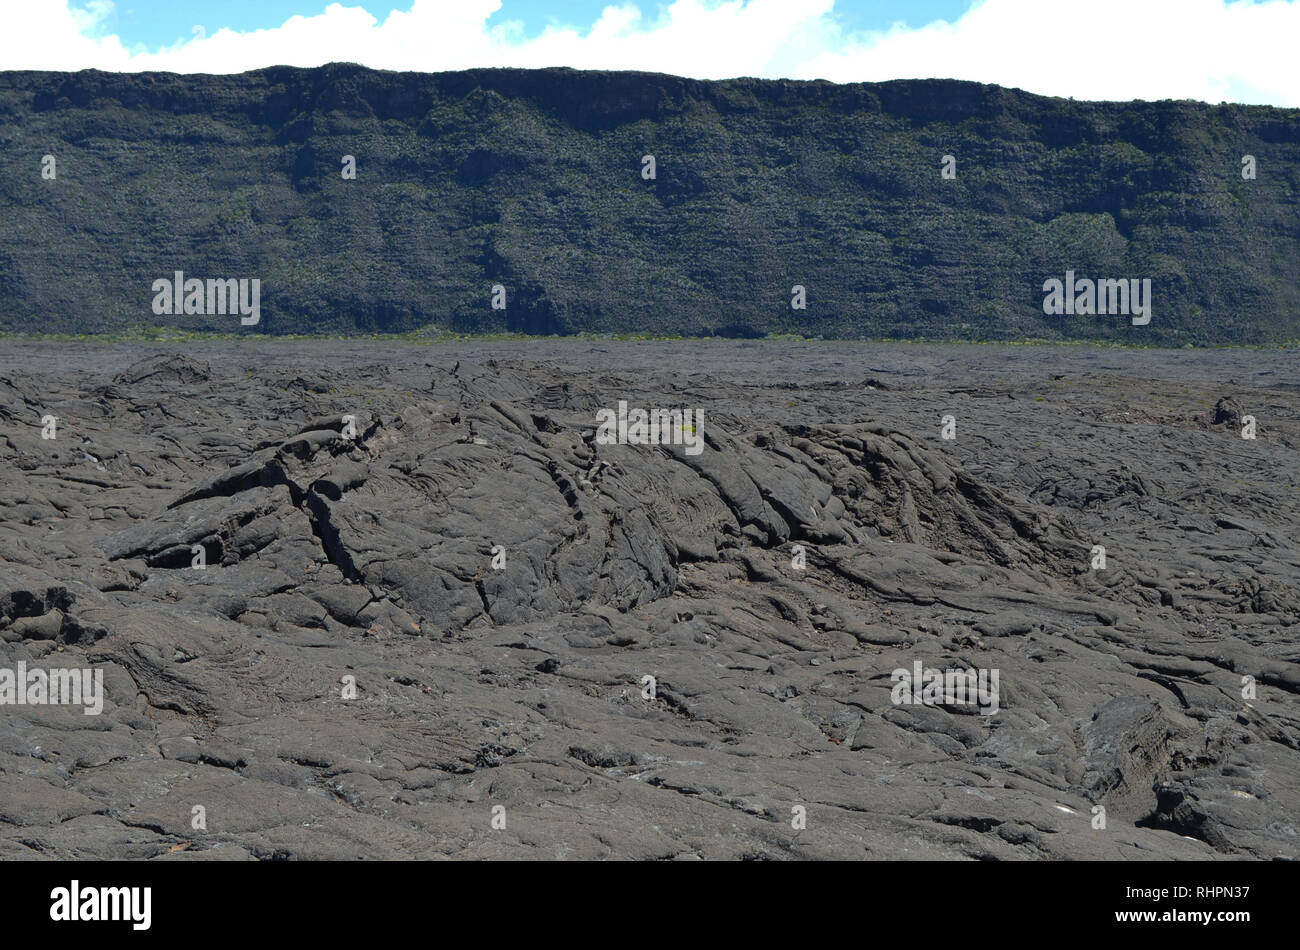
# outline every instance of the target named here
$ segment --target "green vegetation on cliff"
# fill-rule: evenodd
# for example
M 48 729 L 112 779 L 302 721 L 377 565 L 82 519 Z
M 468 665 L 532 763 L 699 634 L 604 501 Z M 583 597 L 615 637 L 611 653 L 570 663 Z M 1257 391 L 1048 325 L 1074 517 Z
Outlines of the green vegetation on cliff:
M 408 75 L 334 64 L 320 69 L 273 68 L 237 76 L 0 72 L 0 332 L 120 333 L 164 323 L 185 330 L 272 334 L 481 333 L 877 337 L 992 340 L 1075 338 L 1142 344 L 1274 343 L 1300 337 L 1300 110 L 1177 102 L 1090 103 L 1039 97 L 993 86 L 943 80 L 858 84 L 745 80 L 706 82 L 653 74 L 507 70 Z M 1046 316 L 1042 283 L 1069 270 L 1089 278 L 1151 278 L 1152 320 L 1140 328 L 1121 316 Z M 246 329 L 233 316 L 156 316 L 151 284 L 177 270 L 198 278 L 259 278 L 262 320 Z M 791 309 L 791 287 L 806 287 L 807 310 Z M 490 308 L 494 283 L 506 287 L 506 310 Z M 1258 160 L 1257 179 L 1242 180 L 1245 154 Z M 340 176 L 344 155 L 356 156 L 356 180 Z M 943 155 L 956 158 L 956 178 L 941 178 Z M 45 154 L 56 157 L 56 179 L 40 175 Z M 644 155 L 655 156 L 656 178 L 642 177 Z

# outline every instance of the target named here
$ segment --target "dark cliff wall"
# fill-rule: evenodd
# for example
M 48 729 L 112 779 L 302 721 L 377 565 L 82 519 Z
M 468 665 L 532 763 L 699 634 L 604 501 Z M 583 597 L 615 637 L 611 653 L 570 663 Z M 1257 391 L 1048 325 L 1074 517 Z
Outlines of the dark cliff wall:
M 654 74 L 507 70 L 405 75 L 336 64 L 318 69 L 273 68 L 237 76 L 0 72 L 0 330 L 87 332 L 162 325 L 252 333 L 399 332 L 431 324 L 453 330 L 754 335 L 1103 338 L 1135 343 L 1265 343 L 1300 338 L 1300 110 L 1177 102 L 1089 103 L 1039 97 L 993 86 L 939 80 L 849 85 L 759 80 L 704 82 Z M 260 278 L 262 322 L 246 329 L 230 316 L 154 316 L 151 283 L 177 270 L 194 277 Z M 1135 328 L 1126 317 L 1044 316 L 1042 283 L 1067 271 L 1092 278 L 1151 278 L 1152 323 Z M 1258 160 L 1258 179 L 1243 181 L 1240 158 L 1249 152 Z M 790 309 L 793 284 L 806 286 L 808 309 Z M 490 309 L 490 287 L 507 289 L 507 310 Z M 357 156 L 357 180 L 339 176 L 344 154 Z M 945 153 L 957 158 L 956 180 L 940 178 Z M 657 179 L 641 178 L 645 153 L 656 156 Z M 56 157 L 57 179 L 40 177 L 45 154 Z

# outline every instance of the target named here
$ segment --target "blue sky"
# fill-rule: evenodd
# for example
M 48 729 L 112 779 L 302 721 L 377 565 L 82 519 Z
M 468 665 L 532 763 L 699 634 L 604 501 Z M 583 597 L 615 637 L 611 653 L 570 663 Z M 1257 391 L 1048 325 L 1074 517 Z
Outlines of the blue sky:
M 308 67 L 343 61 L 386 70 L 432 72 L 491 67 L 643 70 L 703 79 L 749 77 L 858 82 L 934 78 L 990 83 L 1051 96 L 1096 100 L 1193 99 L 1300 107 L 1300 71 L 1295 64 L 1295 44 L 1300 35 L 1300 0 L 621 0 L 350 0 L 351 6 L 306 0 L 0 0 L 0 69 L 143 71 L 228 74 L 280 65 Z
M 153 51 L 193 37 L 193 27 L 200 24 L 209 34 L 226 27 L 241 32 L 278 27 L 294 15 L 311 16 L 325 12 L 327 0 L 140 0 L 117 0 L 112 13 L 104 19 L 104 26 L 130 48 L 142 46 Z M 969 8 L 973 0 L 836 0 L 833 15 L 847 31 L 885 30 L 899 21 L 915 28 L 939 19 L 954 20 Z M 595 22 L 605 7 L 618 4 L 621 0 L 502 0 L 502 8 L 487 21 L 492 26 L 512 19 L 523 23 L 527 35 L 535 36 L 549 25 L 565 25 L 585 29 Z M 345 6 L 360 6 L 382 21 L 395 9 L 410 9 L 410 0 L 342 0 Z M 655 16 L 661 3 L 633 0 L 649 18 Z

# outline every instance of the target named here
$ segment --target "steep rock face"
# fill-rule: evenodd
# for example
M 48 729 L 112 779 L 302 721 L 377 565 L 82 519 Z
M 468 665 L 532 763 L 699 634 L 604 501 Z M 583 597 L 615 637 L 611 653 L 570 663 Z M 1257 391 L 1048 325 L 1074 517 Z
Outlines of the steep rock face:
M 705 82 L 654 74 L 505 70 L 403 75 L 338 64 L 317 69 L 276 68 L 238 75 L 0 73 L 0 300 L 0 330 L 83 332 L 163 325 L 256 333 L 409 331 L 426 326 L 458 331 L 607 332 L 748 336 L 789 332 L 828 337 L 1100 338 L 1139 343 L 1275 342 L 1300 337 L 1300 124 L 1295 110 L 1179 102 L 1090 103 L 1045 98 L 992 86 L 943 80 L 861 84 L 744 80 Z M 178 270 L 188 277 L 261 280 L 261 321 L 246 329 L 231 315 L 154 315 L 152 283 Z M 1151 324 L 1135 328 L 1125 316 L 1047 316 L 1042 283 L 1069 272 L 1091 279 L 1151 279 Z M 806 287 L 807 310 L 791 309 L 791 287 Z M 491 309 L 491 287 L 506 288 L 506 309 Z M 53 154 L 58 178 L 41 178 L 41 159 Z M 344 155 L 356 157 L 357 179 L 341 178 Z M 1254 181 L 1241 178 L 1246 153 L 1258 162 Z M 956 178 L 940 177 L 944 155 L 956 158 Z M 655 156 L 656 178 L 641 176 L 645 155 Z

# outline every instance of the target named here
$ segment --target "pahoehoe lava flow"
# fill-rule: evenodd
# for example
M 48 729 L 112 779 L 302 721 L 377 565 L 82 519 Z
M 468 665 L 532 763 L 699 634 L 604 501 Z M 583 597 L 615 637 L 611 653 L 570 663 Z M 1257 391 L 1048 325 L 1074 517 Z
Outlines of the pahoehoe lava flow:
M 1285 381 L 1295 353 L 712 341 L 652 344 L 533 341 L 410 345 L 366 341 L 186 346 L 14 343 L 0 354 L 0 650 L 5 663 L 103 669 L 103 714 L 46 705 L 7 706 L 0 722 L 0 857 L 146 858 L 175 851 L 234 857 L 1295 859 L 1300 795 L 1300 668 L 1297 664 L 1300 389 Z M 593 437 L 598 410 L 619 403 L 702 409 L 704 446 L 605 444 Z M 894 672 L 917 664 L 999 671 L 999 708 L 894 702 Z M 496 804 L 511 815 L 507 828 L 492 832 L 483 817 Z M 1260 420 L 1256 440 L 1239 437 L 1243 413 Z M 44 416 L 58 419 L 57 439 L 42 439 Z M 956 416 L 957 438 L 940 437 L 946 414 Z M 207 829 L 194 830 L 193 806 L 206 809 Z

